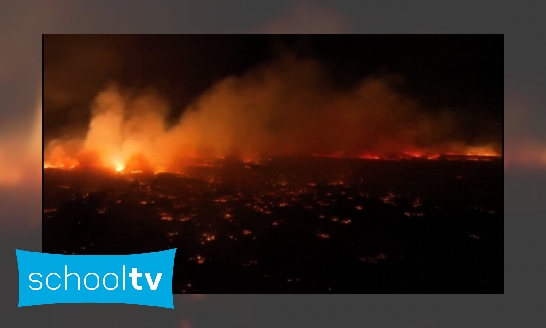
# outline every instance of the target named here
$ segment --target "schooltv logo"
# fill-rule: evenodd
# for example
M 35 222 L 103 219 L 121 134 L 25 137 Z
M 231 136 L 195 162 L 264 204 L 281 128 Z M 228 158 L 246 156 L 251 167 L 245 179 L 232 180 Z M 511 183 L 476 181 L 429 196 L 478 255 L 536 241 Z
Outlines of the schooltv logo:
M 51 254 L 16 250 L 19 274 L 19 307 L 60 303 L 120 303 L 173 308 L 172 279 L 174 260 L 176 249 L 159 252 L 127 255 L 69 255 Z

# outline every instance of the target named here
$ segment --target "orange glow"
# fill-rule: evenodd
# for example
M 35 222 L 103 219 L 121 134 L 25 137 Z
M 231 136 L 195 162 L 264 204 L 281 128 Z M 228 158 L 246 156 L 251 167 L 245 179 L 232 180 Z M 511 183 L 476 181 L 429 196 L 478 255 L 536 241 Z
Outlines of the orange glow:
M 382 158 L 376 155 L 362 154 L 364 155 L 357 156 L 361 159 L 370 159 L 377 160 Z
M 116 164 L 115 169 L 116 172 L 122 172 L 124 169 L 125 168 L 123 164 Z
M 423 157 L 422 153 L 416 152 L 407 152 L 405 153 L 404 154 L 404 155 L 410 157 L 415 158 L 419 158 Z

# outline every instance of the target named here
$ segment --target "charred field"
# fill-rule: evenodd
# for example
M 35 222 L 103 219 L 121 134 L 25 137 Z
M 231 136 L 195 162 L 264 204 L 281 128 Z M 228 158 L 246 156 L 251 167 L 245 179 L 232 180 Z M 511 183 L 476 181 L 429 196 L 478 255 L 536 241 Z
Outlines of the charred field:
M 473 160 L 464 159 L 444 160 L 377 160 L 307 157 L 277 157 L 262 161 L 246 162 L 223 160 L 204 161 L 188 167 L 182 172 L 118 172 L 90 168 L 44 169 L 43 232 L 43 252 L 65 254 L 133 254 L 177 248 L 173 281 L 173 293 L 503 293 L 503 247 L 504 231 L 503 208 L 503 167 L 501 159 Z

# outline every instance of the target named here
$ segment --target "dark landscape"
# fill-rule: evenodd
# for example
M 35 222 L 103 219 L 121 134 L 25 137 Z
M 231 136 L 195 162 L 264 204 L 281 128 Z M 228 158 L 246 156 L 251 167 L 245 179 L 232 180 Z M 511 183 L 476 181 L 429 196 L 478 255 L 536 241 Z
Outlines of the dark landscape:
M 177 248 L 173 282 L 173 293 L 503 293 L 504 241 L 503 194 L 503 166 L 501 157 L 442 157 L 434 160 L 405 158 L 392 160 L 318 157 L 274 157 L 261 161 L 246 162 L 226 160 L 197 161 L 183 172 L 147 172 L 77 167 L 72 169 L 44 168 L 43 252 L 66 254 L 133 254 Z

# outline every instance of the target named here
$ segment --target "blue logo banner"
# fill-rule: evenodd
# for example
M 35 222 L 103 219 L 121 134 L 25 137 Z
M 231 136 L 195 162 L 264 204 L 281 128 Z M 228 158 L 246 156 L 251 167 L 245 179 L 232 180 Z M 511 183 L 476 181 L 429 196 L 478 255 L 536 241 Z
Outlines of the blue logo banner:
M 169 308 L 173 308 L 172 279 L 175 253 L 175 249 L 165 251 L 141 254 L 123 255 L 69 255 L 51 254 L 16 250 L 19 274 L 19 307 L 60 303 L 120 303 Z

